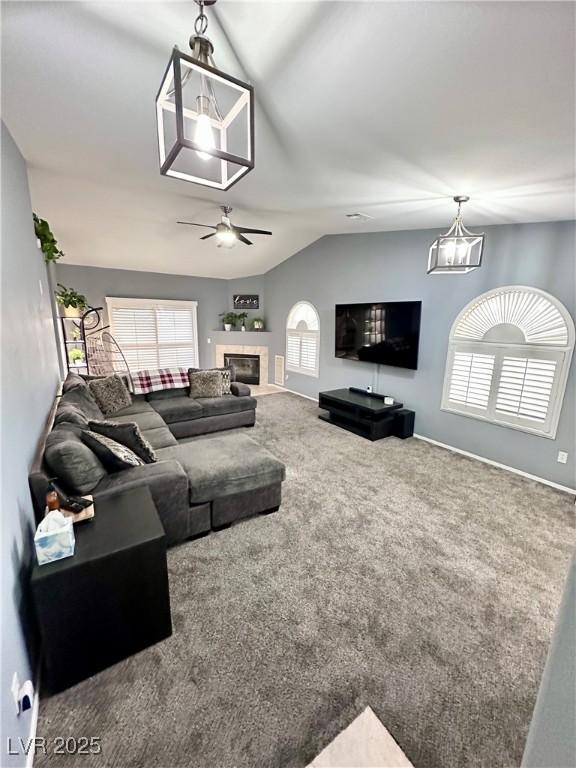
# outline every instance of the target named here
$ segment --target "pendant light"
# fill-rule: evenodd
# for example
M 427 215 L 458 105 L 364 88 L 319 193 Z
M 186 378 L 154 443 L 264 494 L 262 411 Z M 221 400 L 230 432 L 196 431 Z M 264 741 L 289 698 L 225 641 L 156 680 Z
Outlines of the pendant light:
M 481 266 L 482 254 L 485 235 L 472 233 L 464 227 L 462 220 L 461 205 L 471 199 L 467 196 L 454 196 L 454 200 L 458 205 L 457 215 L 451 227 L 445 234 L 438 237 L 430 247 L 427 274 L 455 274 L 471 272 Z
M 233 77 L 216 68 L 213 57 L 214 48 L 206 33 L 208 22 L 203 7 L 214 4 L 217 0 L 194 0 L 200 9 L 194 25 L 194 33 L 190 39 L 191 54 L 184 54 L 175 46 L 156 98 L 159 155 L 161 174 L 217 189 L 227 190 L 254 167 L 254 95 L 252 86 Z

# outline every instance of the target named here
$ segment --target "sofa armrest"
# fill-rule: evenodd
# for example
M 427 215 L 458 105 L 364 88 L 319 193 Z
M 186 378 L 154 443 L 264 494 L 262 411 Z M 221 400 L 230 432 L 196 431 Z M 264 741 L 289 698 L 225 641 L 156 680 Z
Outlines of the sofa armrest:
M 238 397 L 246 397 L 251 395 L 251 391 L 250 387 L 246 384 L 241 382 L 231 382 L 230 389 L 232 394 Z
M 120 491 L 142 486 L 147 486 L 150 490 L 158 513 L 166 533 L 168 545 L 181 539 L 182 529 L 188 525 L 189 505 L 189 483 L 187 475 L 179 462 L 175 460 L 166 460 L 135 467 L 110 474 L 103 478 L 93 492 L 95 500 Z

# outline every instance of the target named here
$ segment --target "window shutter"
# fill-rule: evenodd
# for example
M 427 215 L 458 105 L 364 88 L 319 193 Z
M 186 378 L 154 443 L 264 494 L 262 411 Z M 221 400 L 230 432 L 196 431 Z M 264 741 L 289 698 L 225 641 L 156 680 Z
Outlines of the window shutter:
M 301 349 L 300 366 L 305 369 L 312 371 L 315 371 L 317 366 L 317 346 L 318 338 L 317 334 L 303 334 L 301 338 Z
M 313 305 L 305 301 L 300 301 L 292 307 L 288 315 L 286 330 L 286 370 L 317 377 L 319 370 L 319 349 L 320 329 L 318 313 Z
M 471 407 L 486 410 L 489 401 L 495 360 L 494 356 L 472 353 L 455 352 L 454 356 L 450 380 L 449 397 L 450 401 L 463 404 Z
M 161 300 L 108 298 L 107 302 L 110 322 L 114 336 L 125 357 L 130 371 L 172 367 L 198 367 L 196 302 L 179 301 L 165 302 Z
M 512 357 L 504 356 L 502 366 L 502 370 L 497 394 L 496 411 L 502 414 L 509 414 L 534 420 L 542 423 L 546 421 L 550 405 L 556 368 L 556 361 L 552 360 Z
M 442 409 L 555 439 L 574 346 L 575 330 L 573 321 L 565 307 L 552 296 L 536 288 L 524 286 L 508 286 L 486 292 L 469 303 L 460 313 L 453 324 L 450 337 L 442 400 Z
M 289 366 L 298 368 L 300 365 L 301 341 L 300 334 L 288 331 L 287 336 L 287 362 Z

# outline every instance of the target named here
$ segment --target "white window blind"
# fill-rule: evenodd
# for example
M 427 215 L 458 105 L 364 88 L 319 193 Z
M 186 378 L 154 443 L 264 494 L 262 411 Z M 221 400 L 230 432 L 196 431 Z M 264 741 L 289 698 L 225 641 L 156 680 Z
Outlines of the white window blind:
M 451 331 L 442 402 L 443 409 L 549 437 L 555 437 L 574 344 L 574 323 L 566 310 L 556 299 L 537 289 L 520 286 L 511 286 L 486 293 L 470 303 L 458 316 Z
M 486 410 L 488 405 L 493 375 L 495 356 L 470 353 L 457 352 L 454 356 L 450 386 L 449 399 L 454 402 L 462 403 L 475 408 Z
M 550 406 L 557 362 L 553 360 L 543 360 L 505 356 L 503 360 L 500 380 L 497 394 L 496 407 L 496 412 L 519 416 L 539 422 L 545 422 Z
M 108 315 L 112 333 L 123 353 L 131 371 L 153 368 L 180 367 L 198 367 L 197 314 L 197 303 L 193 301 L 172 301 L 153 299 L 107 298 Z
M 287 370 L 317 377 L 319 372 L 319 351 L 320 337 L 319 316 L 314 306 L 307 302 L 298 302 L 291 310 L 288 316 L 286 334 L 286 366 Z

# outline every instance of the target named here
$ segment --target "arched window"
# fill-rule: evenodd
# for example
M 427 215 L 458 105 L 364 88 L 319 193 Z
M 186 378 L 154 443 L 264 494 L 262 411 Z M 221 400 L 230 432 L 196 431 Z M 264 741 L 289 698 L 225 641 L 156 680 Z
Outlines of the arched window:
M 319 373 L 319 360 L 320 328 L 318 312 L 313 305 L 305 301 L 300 301 L 294 305 L 288 314 L 286 336 L 286 366 L 287 370 L 317 377 Z
M 555 438 L 574 345 L 574 322 L 563 305 L 545 291 L 523 286 L 509 286 L 487 292 L 476 298 L 461 311 L 451 328 L 442 401 L 443 409 L 551 438 Z

